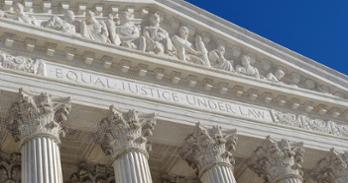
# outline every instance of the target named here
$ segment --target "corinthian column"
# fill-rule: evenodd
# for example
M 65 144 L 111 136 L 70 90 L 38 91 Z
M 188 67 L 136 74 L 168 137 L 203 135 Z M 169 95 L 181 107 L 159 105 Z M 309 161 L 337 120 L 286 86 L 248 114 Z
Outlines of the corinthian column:
M 249 164 L 249 168 L 262 177 L 268 183 L 303 183 L 303 173 L 302 168 L 303 158 L 304 152 L 303 143 L 291 143 L 288 141 L 283 139 L 279 142 L 267 137 L 263 144 L 257 148 L 250 160 Z
M 183 159 L 187 161 L 190 166 L 196 170 L 196 172 L 199 176 L 202 183 L 236 183 L 233 173 L 234 163 L 233 154 L 235 150 L 237 138 L 236 134 L 236 130 L 231 131 L 230 133 L 226 134 L 222 132 L 221 127 L 215 125 L 212 129 L 207 129 L 203 127 L 198 123 L 194 132 L 185 139 L 185 143 L 180 150 L 180 155 Z
M 331 149 L 330 153 L 324 158 L 319 161 L 311 173 L 311 177 L 316 181 L 319 183 L 347 183 L 348 181 L 348 152 L 341 154 L 337 152 L 333 149 Z
M 127 112 L 123 112 L 111 105 L 107 117 L 99 122 L 97 132 L 98 136 L 98 140 L 105 154 L 111 156 L 113 160 L 113 165 L 115 173 L 115 183 L 152 183 L 152 181 L 148 161 L 149 155 L 148 153 L 150 146 L 147 138 L 153 134 L 154 127 L 156 122 L 153 114 L 149 115 L 141 115 L 137 112 L 133 110 Z
M 70 98 L 53 98 L 44 92 L 39 95 L 35 95 L 20 89 L 18 96 L 18 100 L 11 106 L 7 122 L 7 126 L 16 141 L 20 141 L 22 170 L 21 177 L 22 183 L 63 183 L 59 146 L 60 142 L 60 137 L 64 132 L 62 125 L 62 122 L 66 120 L 71 108 L 70 103 Z

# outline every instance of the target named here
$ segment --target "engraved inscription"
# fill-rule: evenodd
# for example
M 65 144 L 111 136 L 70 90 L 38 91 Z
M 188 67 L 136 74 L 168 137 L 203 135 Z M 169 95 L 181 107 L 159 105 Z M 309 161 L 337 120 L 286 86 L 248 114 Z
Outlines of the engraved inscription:
M 271 112 L 268 110 L 253 108 L 246 106 L 213 98 L 213 97 L 195 95 L 182 91 L 174 90 L 133 81 L 130 81 L 88 71 L 84 71 L 57 65 L 50 64 L 46 64 L 46 71 L 45 75 L 48 77 L 69 82 L 113 91 L 138 97 L 146 98 L 158 101 L 202 110 L 212 112 L 220 113 L 248 119 L 266 122 L 272 122 Z

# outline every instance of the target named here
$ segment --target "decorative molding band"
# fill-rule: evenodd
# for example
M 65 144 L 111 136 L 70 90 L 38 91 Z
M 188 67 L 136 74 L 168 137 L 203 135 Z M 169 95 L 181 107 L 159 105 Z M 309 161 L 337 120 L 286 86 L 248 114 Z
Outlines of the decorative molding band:
M 46 62 L 42 60 L 39 60 L 35 62 L 27 62 L 33 64 L 40 63 L 40 69 L 35 72 L 37 75 L 57 81 L 85 86 L 95 89 L 111 91 L 125 95 L 129 95 L 155 101 L 199 110 L 212 112 L 216 113 L 259 122 L 262 122 L 266 124 L 276 124 L 285 127 L 292 127 L 306 131 L 341 137 L 348 137 L 348 125 L 341 121 L 329 120 L 324 120 L 310 117 L 306 115 L 283 112 L 268 108 L 245 104 L 239 102 L 222 100 L 218 98 L 209 96 L 175 89 L 127 79 L 72 67 Z M 20 64 L 19 66 L 9 68 L 12 69 L 21 68 Z M 23 70 L 19 69 L 19 71 L 29 72 L 27 70 Z M 29 64 L 28 67 L 33 66 Z M 310 105 L 307 106 L 309 109 Z

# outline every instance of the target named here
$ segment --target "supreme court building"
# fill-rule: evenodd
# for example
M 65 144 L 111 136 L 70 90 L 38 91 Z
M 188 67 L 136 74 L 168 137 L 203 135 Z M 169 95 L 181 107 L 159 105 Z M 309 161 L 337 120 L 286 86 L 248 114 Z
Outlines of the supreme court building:
M 181 0 L 0 0 L 0 183 L 207 183 L 348 183 L 348 77 L 207 12 Z

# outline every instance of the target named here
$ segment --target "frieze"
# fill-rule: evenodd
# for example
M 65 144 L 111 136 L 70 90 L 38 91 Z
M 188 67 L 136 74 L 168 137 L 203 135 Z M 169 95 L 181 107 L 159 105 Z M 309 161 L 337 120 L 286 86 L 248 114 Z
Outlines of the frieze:
M 183 62 L 187 62 L 202 65 L 206 67 L 224 71 L 228 73 L 250 77 L 275 83 L 285 84 L 290 86 L 303 88 L 333 95 L 337 91 L 331 91 L 330 87 L 306 78 L 300 74 L 286 69 L 282 66 L 277 64 L 255 56 L 255 53 L 245 52 L 233 45 L 229 45 L 207 33 L 198 31 L 199 29 L 183 21 L 175 20 L 166 14 L 155 9 L 147 9 L 143 8 L 140 12 L 130 8 L 123 10 L 98 12 L 91 9 L 87 9 L 81 12 L 69 8 L 46 12 L 34 11 L 28 12 L 26 7 L 20 3 L 14 2 L 11 7 L 3 7 L 0 14 L 0 18 L 9 19 L 31 26 L 43 28 L 57 31 L 73 37 L 78 37 L 109 45 L 124 47 L 142 52 L 176 59 Z
M 143 98 L 176 105 L 232 116 L 239 118 L 268 123 L 272 123 L 284 126 L 288 126 L 315 132 L 341 137 L 348 137 L 348 126 L 342 122 L 338 122 L 330 120 L 324 120 L 311 118 L 305 115 L 300 115 L 261 108 L 253 107 L 246 105 L 231 102 L 202 95 L 193 94 L 169 88 L 132 81 L 108 75 L 57 64 L 51 63 L 38 59 L 33 59 L 27 62 L 28 63 L 36 65 L 40 65 L 40 69 L 30 73 L 57 80 L 91 87 Z M 27 72 L 29 71 L 8 67 L 5 69 L 12 69 Z M 11 58 L 18 58 L 14 56 L 11 56 L 5 52 L 1 52 Z M 24 57 L 23 56 L 22 60 L 29 60 Z
M 108 75 L 101 74 L 93 72 L 51 63 L 46 63 L 44 76 L 53 79 L 62 81 L 111 91 L 134 96 L 185 107 L 232 116 L 239 118 L 257 121 L 267 123 L 272 123 L 284 126 L 288 126 L 315 132 L 342 137 L 348 137 L 348 126 L 342 122 L 331 121 L 331 120 L 326 121 L 324 120 L 311 118 L 305 115 L 300 115 L 262 108 L 255 107 L 235 102 L 231 102 L 213 97 L 202 95 L 193 94 L 179 90 L 142 83 L 143 82 L 132 81 Z

